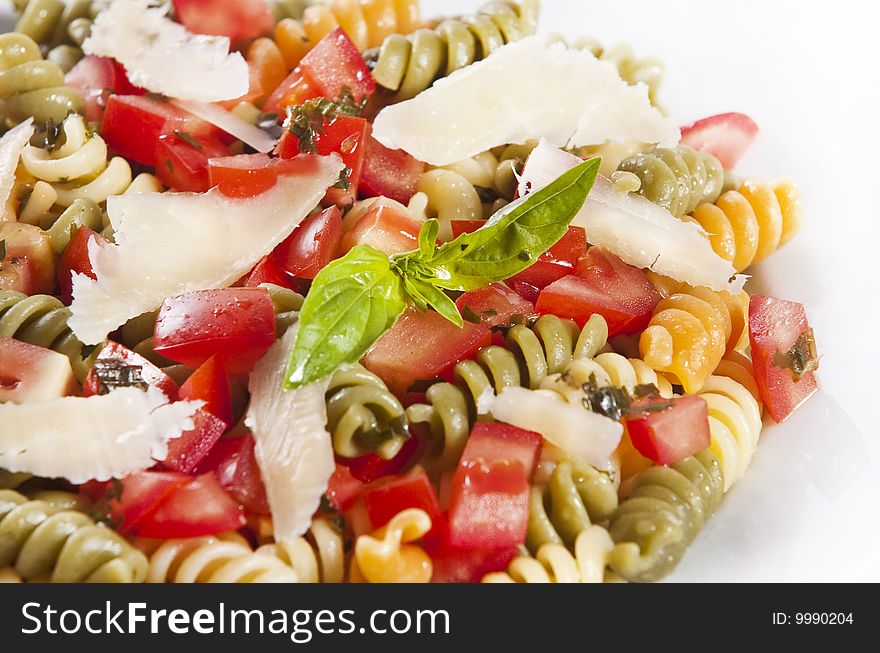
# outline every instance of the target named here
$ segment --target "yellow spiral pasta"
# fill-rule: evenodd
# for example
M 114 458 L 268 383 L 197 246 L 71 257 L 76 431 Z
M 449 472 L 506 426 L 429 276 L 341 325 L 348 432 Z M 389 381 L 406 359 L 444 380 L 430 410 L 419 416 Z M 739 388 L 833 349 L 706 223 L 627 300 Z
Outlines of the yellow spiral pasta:
M 712 204 L 702 204 L 696 208 L 690 218 L 705 229 L 713 249 L 719 256 L 731 262 L 735 269 L 739 272 L 762 260 L 786 243 L 799 228 L 802 218 L 798 187 L 791 181 L 784 181 L 769 185 L 753 181 L 745 181 L 735 190 L 726 191 Z
M 712 374 L 728 351 L 733 351 L 742 341 L 747 330 L 748 298 L 743 292 L 738 295 L 701 288 L 684 287 L 660 300 L 649 325 L 640 338 L 639 346 L 642 359 L 654 370 L 670 375 L 689 393 L 697 392 L 707 377 Z
M 23 582 L 23 580 L 19 574 L 12 567 L 8 567 L 0 569 L 0 584 L 19 583 Z
M 730 378 L 748 390 L 758 404 L 759 408 L 763 411 L 763 405 L 755 378 L 754 371 L 751 359 L 747 355 L 741 351 L 728 352 L 716 368 L 713 374 L 719 376 Z
M 482 583 L 600 583 L 604 582 L 609 559 L 614 544 L 607 530 L 601 526 L 591 525 L 578 535 L 573 548 L 573 553 L 560 544 L 550 543 L 541 546 L 534 557 L 528 556 L 521 556 L 513 560 L 506 571 L 487 574 L 483 579 Z
M 421 26 L 419 0 L 334 0 L 328 4 L 316 4 L 305 9 L 301 20 L 285 17 L 275 26 L 275 40 L 289 68 L 295 67 L 306 53 L 322 38 L 338 27 L 342 27 L 360 51 L 380 46 L 386 38 L 394 34 L 408 34 Z
M 604 352 L 592 358 L 574 359 L 562 374 L 549 377 L 540 386 L 545 389 L 551 389 L 568 397 L 570 401 L 578 401 L 582 394 L 581 388 L 594 377 L 598 387 L 612 386 L 625 389 L 631 394 L 637 385 L 654 385 L 662 397 L 671 397 L 673 393 L 670 381 L 658 373 L 644 361 L 636 358 L 627 358 L 615 352 Z
M 430 556 L 419 546 L 411 543 L 418 540 L 431 530 L 432 522 L 427 513 L 420 509 L 405 509 L 391 519 L 388 524 L 370 535 L 362 535 L 356 539 L 351 570 L 351 582 L 390 583 L 426 583 L 430 581 L 433 570 Z
M 83 101 L 77 92 L 64 84 L 64 72 L 56 63 L 44 60 L 38 44 L 25 34 L 13 33 L 0 34 L 0 119 L 10 127 L 32 116 L 37 124 L 51 120 L 59 124 L 69 113 L 82 113 Z

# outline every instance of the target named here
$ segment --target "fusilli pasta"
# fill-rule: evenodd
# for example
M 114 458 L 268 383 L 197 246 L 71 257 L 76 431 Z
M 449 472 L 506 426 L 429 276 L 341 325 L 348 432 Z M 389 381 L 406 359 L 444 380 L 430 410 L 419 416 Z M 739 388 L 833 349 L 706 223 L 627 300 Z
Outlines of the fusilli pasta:
M 355 543 L 350 579 L 354 582 L 387 583 L 426 583 L 430 581 L 433 570 L 431 558 L 420 546 L 411 543 L 418 540 L 430 531 L 432 523 L 427 513 L 420 509 L 411 508 L 402 511 L 390 520 L 388 524 L 372 534 L 359 536 Z
M 90 33 L 92 21 L 106 4 L 108 0 L 12 0 L 21 15 L 14 31 L 25 34 L 47 49 L 47 59 L 59 65 L 66 73 L 83 55 L 80 47 Z

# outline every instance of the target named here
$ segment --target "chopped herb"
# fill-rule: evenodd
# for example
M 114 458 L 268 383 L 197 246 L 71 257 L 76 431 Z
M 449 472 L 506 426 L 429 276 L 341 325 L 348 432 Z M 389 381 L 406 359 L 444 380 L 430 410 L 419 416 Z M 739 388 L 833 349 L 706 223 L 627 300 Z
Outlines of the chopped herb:
M 350 89 L 344 86 L 341 95 L 336 102 L 321 97 L 309 100 L 301 105 L 288 109 L 286 127 L 298 140 L 298 148 L 301 153 L 316 153 L 316 137 L 324 134 L 326 125 L 340 115 L 359 116 L 365 105 L 366 98 L 359 104 L 354 98 Z
M 773 359 L 773 365 L 790 370 L 794 381 L 798 382 L 804 375 L 817 369 L 819 365 L 819 360 L 813 330 L 809 329 L 798 337 L 793 346 L 786 352 L 777 352 Z
M 117 388 L 134 387 L 145 391 L 148 387 L 142 377 L 142 371 L 140 366 L 128 364 L 117 360 L 99 360 L 94 364 L 94 370 L 98 380 L 98 394 L 105 395 Z
M 340 173 L 339 178 L 332 186 L 332 188 L 340 189 L 344 191 L 348 191 L 351 187 L 352 184 L 351 179 L 351 175 L 352 171 L 351 167 L 347 166 L 342 169 Z
M 51 153 L 63 145 L 66 140 L 64 137 L 64 133 L 59 124 L 55 123 L 53 119 L 49 119 L 44 123 L 37 127 L 30 141 L 31 145 L 42 148 Z
M 491 309 L 482 310 L 482 314 L 491 317 L 497 316 L 498 314 L 497 310 L 489 308 Z
M 95 505 L 90 515 L 95 522 L 106 525 L 110 528 L 115 529 L 120 526 L 120 520 L 112 518 L 112 503 L 121 501 L 124 489 L 123 483 L 118 479 L 111 479 L 105 493 Z
M 69 183 L 70 179 L 69 177 L 65 176 L 61 177 L 57 180 L 57 183 L 61 184 L 65 184 Z
M 608 386 L 600 387 L 594 373 L 587 383 L 583 384 L 582 388 L 584 395 L 582 402 L 587 409 L 610 418 L 617 422 L 629 408 L 631 403 L 631 399 L 623 388 L 619 388 L 615 386 Z
M 20 206 L 24 207 L 29 200 L 33 192 L 33 187 L 24 187 L 18 196 L 18 201 Z
M 174 168 L 173 164 L 170 159 L 165 158 L 165 164 L 166 166 L 173 175 L 174 172 Z
M 476 324 L 481 324 L 481 318 L 473 310 L 469 305 L 465 305 L 461 311 L 462 318 L 467 321 Z
M 337 511 L 335 507 L 327 494 L 326 493 L 321 496 L 319 507 L 319 511 L 334 515 Z
M 350 87 L 343 85 L 340 95 L 336 102 L 340 112 L 345 115 L 356 117 L 362 113 L 367 103 L 367 98 L 365 95 L 359 103 L 355 98 Z
M 531 259 L 529 252 L 525 251 L 520 251 L 517 256 L 520 260 L 525 261 L 530 261 Z
M 174 130 L 173 133 L 175 137 L 200 151 L 204 151 L 204 146 L 192 136 L 186 132 L 178 130 Z

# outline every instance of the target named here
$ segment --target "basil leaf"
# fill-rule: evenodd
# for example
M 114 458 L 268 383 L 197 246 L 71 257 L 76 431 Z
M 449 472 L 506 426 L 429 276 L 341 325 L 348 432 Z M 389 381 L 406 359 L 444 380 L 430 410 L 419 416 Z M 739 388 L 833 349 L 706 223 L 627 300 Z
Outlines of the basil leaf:
M 466 291 L 482 287 L 496 281 L 507 279 L 530 266 L 565 234 L 570 223 L 581 208 L 598 174 L 600 159 L 594 158 L 577 165 L 544 188 L 500 210 L 479 230 L 464 234 L 440 247 L 427 259 L 421 251 L 411 254 L 433 271 L 434 285 L 450 290 Z
M 419 253 L 419 258 L 429 258 L 435 253 L 436 241 L 439 230 L 439 220 L 432 218 L 425 222 L 418 235 Z
M 293 389 L 320 379 L 332 373 L 341 365 L 356 362 L 396 321 L 406 308 L 406 301 L 401 278 L 393 269 L 387 255 L 366 245 L 353 248 L 346 256 L 330 263 L 316 276 L 300 312 L 299 327 L 286 373 L 285 388 Z
M 410 277 L 404 277 L 404 286 L 407 293 L 421 310 L 425 310 L 429 307 L 460 328 L 464 325 L 463 319 L 454 301 L 442 290 L 436 287 L 431 281 L 423 279 Z

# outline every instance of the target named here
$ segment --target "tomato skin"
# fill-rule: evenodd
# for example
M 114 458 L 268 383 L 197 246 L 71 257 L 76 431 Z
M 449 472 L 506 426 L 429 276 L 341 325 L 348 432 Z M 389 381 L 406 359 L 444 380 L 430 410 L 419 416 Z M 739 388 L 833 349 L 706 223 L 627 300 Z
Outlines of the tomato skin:
M 57 278 L 62 300 L 68 306 L 72 300 L 72 273 L 82 273 L 92 279 L 96 279 L 88 253 L 88 245 L 91 240 L 95 240 L 100 243 L 106 243 L 105 239 L 98 233 L 83 225 L 72 236 L 59 261 L 57 268 Z
M 305 295 L 305 289 L 302 283 L 288 274 L 285 270 L 281 268 L 272 256 L 270 255 L 264 257 L 244 279 L 242 284 L 236 284 L 248 287 L 256 287 L 261 285 L 267 283 L 290 289 L 301 294 Z
M 264 112 L 278 114 L 279 118 L 283 118 L 288 108 L 300 105 L 307 101 L 321 96 L 320 92 L 309 75 L 304 73 L 300 67 L 296 67 L 271 93 L 264 104 L 263 108 Z
M 511 279 L 510 282 L 512 288 L 524 299 L 532 304 L 536 304 L 540 295 L 541 288 L 531 283 L 515 279 Z
M 216 356 L 212 356 L 193 372 L 180 388 L 178 395 L 181 400 L 200 400 L 205 402 L 204 410 L 221 420 L 227 428 L 233 426 L 233 416 L 229 382 L 222 363 Z
M 221 193 L 228 197 L 239 198 L 253 197 L 271 189 L 277 182 L 278 174 L 276 159 L 271 158 L 266 154 L 257 153 L 214 157 L 209 159 L 208 164 L 209 183 L 211 187 L 216 186 Z
M 430 380 L 438 377 L 449 378 L 453 367 L 461 360 L 470 358 L 482 347 L 488 345 L 491 339 L 489 330 L 485 325 L 465 322 L 463 328 L 459 328 L 434 311 L 423 313 L 414 308 L 409 308 L 389 331 L 383 335 L 361 361 L 365 367 L 385 380 L 392 392 L 399 396 L 404 396 L 411 385 L 418 380 Z
M 499 283 L 494 283 L 484 288 L 466 292 L 456 300 L 456 305 L 460 312 L 464 313 L 468 309 L 479 318 L 482 324 L 490 328 L 499 325 L 510 324 L 514 318 L 526 318 L 534 314 L 534 305 L 503 284 Z
M 372 204 L 364 215 L 343 235 L 340 254 L 345 254 L 355 246 L 366 244 L 389 255 L 411 251 L 418 249 L 418 236 L 422 223 L 411 215 L 404 206 L 390 200 L 379 198 Z
M 349 470 L 354 478 L 365 483 L 369 483 L 381 478 L 400 473 L 412 463 L 420 446 L 418 438 L 410 437 L 402 446 L 397 455 L 390 460 L 386 460 L 373 453 L 351 459 L 340 459 Z
M 224 438 L 218 441 L 209 455 L 203 460 L 198 469 L 198 473 L 214 472 L 222 487 L 250 513 L 264 515 L 270 514 L 268 502 L 260 471 L 255 456 L 255 441 L 250 433 L 242 436 Z
M 239 529 L 245 525 L 244 509 L 225 492 L 214 473 L 208 473 L 195 478 L 178 488 L 163 500 L 135 529 L 139 536 L 153 538 L 183 538 L 213 535 Z
M 342 216 L 340 210 L 334 205 L 323 211 L 307 217 L 271 254 L 272 259 L 285 271 L 295 277 L 305 279 L 314 279 L 317 274 L 339 254 L 342 237 Z
M 331 100 L 339 99 L 346 89 L 351 92 L 356 102 L 361 103 L 372 96 L 376 88 L 372 73 L 366 64 L 360 52 L 340 26 L 319 41 L 301 60 L 299 66 L 304 75 L 308 76 L 321 96 Z
M 96 361 L 96 365 L 102 362 L 113 361 L 139 367 L 142 380 L 149 385 L 159 388 L 171 401 L 177 400 L 179 389 L 177 384 L 159 368 L 145 358 L 116 342 L 109 341 L 101 351 Z M 101 393 L 101 383 L 94 367 L 89 373 L 83 383 L 83 396 L 87 397 Z
M 229 153 L 227 149 L 219 140 L 212 137 L 193 138 L 193 144 L 173 134 L 163 134 L 156 143 L 156 174 L 163 184 L 176 191 L 198 193 L 207 191 L 211 186 L 209 171 L 209 160 L 214 157 L 222 157 Z
M 154 333 L 154 350 L 167 358 L 196 368 L 215 354 L 230 374 L 246 374 L 275 341 L 275 313 L 269 294 L 264 288 L 228 288 L 193 292 L 166 299 L 159 312 Z
M 140 525 L 163 501 L 192 480 L 188 476 L 175 472 L 142 471 L 130 474 L 119 481 L 121 492 L 117 495 L 112 491 L 115 481 L 103 483 L 91 482 L 81 487 L 81 492 L 107 509 L 107 513 L 117 525 L 116 529 L 122 536 L 128 536 L 137 532 Z
M 450 544 L 455 547 L 485 549 L 498 549 L 525 543 L 529 511 L 528 506 L 530 487 L 529 482 L 543 442 L 541 435 L 504 424 L 478 422 L 472 430 L 454 477 L 449 512 Z
M 143 95 L 146 91 L 131 84 L 122 65 L 110 58 L 88 55 L 78 61 L 65 76 L 65 85 L 71 87 L 77 91 L 83 99 L 85 104 L 84 117 L 88 122 L 100 122 L 103 116 L 109 96 L 113 94 L 120 94 Z
M 193 427 L 168 443 L 168 452 L 161 465 L 165 468 L 187 474 L 192 473 L 207 455 L 226 430 L 227 426 L 223 421 L 205 409 L 200 407 L 193 416 Z
M 759 129 L 757 124 L 747 115 L 740 113 L 725 113 L 704 118 L 681 128 L 682 138 L 680 143 L 696 150 L 708 152 L 718 158 L 724 168 L 729 169 L 733 168 L 757 136 Z
M 390 150 L 371 137 L 366 142 L 363 171 L 358 191 L 362 197 L 388 197 L 405 205 L 409 202 L 416 190 L 419 179 L 425 168 L 425 164 L 402 150 Z
M 361 492 L 365 486 L 363 482 L 353 476 L 350 470 L 347 466 L 336 463 L 336 468 L 329 481 L 328 488 L 326 494 L 328 499 L 335 509 L 340 512 L 344 512 L 354 504 L 360 496 Z
M 433 565 L 432 583 L 479 583 L 486 574 L 506 569 L 510 562 L 519 555 L 519 550 L 516 546 L 493 549 L 480 549 L 457 547 L 450 543 L 448 521 L 443 514 L 432 530 L 431 537 L 425 539 L 424 547 L 431 557 Z
M 710 433 L 706 400 L 696 395 L 689 395 L 668 400 L 663 399 L 658 401 L 668 405 L 666 409 L 639 412 L 639 407 L 645 404 L 634 404 L 632 413 L 627 414 L 624 419 L 632 446 L 642 455 L 660 465 L 670 465 L 675 464 L 696 453 L 710 447 Z M 647 399 L 647 404 L 656 400 Z
M 192 33 L 229 37 L 233 43 L 270 33 L 276 23 L 266 0 L 173 0 L 175 16 Z
M 419 469 L 404 476 L 393 478 L 364 490 L 362 498 L 373 529 L 378 529 L 386 524 L 401 511 L 410 508 L 416 508 L 424 510 L 432 520 L 432 524 L 436 523 L 441 515 L 441 511 L 436 491 L 424 470 Z
M 112 149 L 126 158 L 151 167 L 157 167 L 156 147 L 160 137 L 165 134 L 172 134 L 176 130 L 197 139 L 212 136 L 222 140 L 222 132 L 212 125 L 188 113 L 166 100 L 157 100 L 149 96 L 127 95 L 113 95 L 108 98 L 105 111 L 101 121 L 100 134 Z
M 814 370 L 808 371 L 795 381 L 791 370 L 781 366 L 776 361 L 777 354 L 784 354 L 792 349 L 800 337 L 812 335 L 804 306 L 798 303 L 760 295 L 753 295 L 750 300 L 749 311 L 749 335 L 754 372 L 759 392 L 770 416 L 778 423 L 786 419 L 819 388 Z
M 0 337 L 0 402 L 23 403 L 57 398 L 73 394 L 78 387 L 69 364 L 63 354 L 28 343 L 6 337 Z
M 601 314 L 608 324 L 610 336 L 635 333 L 644 329 L 648 324 L 661 296 L 643 271 L 628 265 L 612 254 L 594 246 L 577 264 L 577 275 L 569 275 L 553 283 L 542 290 L 536 305 L 537 312 L 544 314 L 548 313 L 572 319 L 582 326 L 593 313 Z

